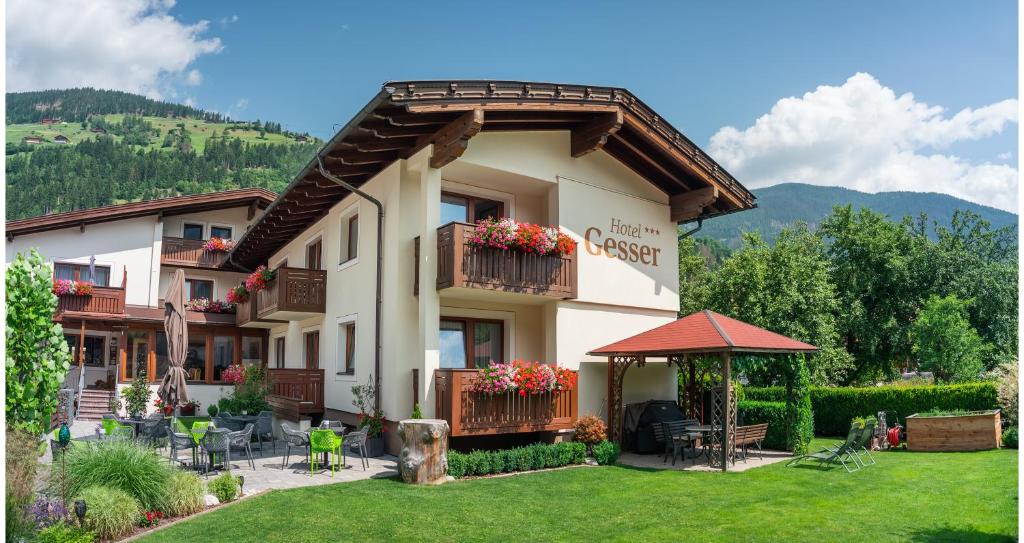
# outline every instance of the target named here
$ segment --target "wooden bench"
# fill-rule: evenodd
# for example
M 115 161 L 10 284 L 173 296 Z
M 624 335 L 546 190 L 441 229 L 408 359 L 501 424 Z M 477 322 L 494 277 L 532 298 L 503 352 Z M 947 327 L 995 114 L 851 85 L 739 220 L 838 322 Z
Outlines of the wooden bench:
M 750 445 L 756 446 L 759 454 L 759 458 L 763 458 L 761 446 L 762 442 L 766 435 L 768 427 L 767 423 L 737 427 L 735 431 L 735 436 L 734 447 L 739 447 L 743 453 L 743 460 L 746 461 L 747 455 L 747 450 Z

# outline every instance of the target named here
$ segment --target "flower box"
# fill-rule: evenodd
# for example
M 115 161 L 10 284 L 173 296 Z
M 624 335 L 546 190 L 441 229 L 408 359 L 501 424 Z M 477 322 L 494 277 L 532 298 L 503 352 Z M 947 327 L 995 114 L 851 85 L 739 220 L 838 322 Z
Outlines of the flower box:
M 908 449 L 912 451 L 966 451 L 994 449 L 999 447 L 1001 438 L 1000 410 L 991 410 L 933 416 L 926 414 L 915 414 L 906 418 L 906 428 Z

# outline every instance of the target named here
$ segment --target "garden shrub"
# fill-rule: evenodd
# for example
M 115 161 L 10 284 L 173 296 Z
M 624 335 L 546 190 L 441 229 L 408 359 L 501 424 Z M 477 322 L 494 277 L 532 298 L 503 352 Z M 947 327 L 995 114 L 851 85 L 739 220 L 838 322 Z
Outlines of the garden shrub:
M 1010 427 L 1005 430 L 1002 435 L 1002 442 L 1003 446 L 1008 448 L 1017 449 L 1018 447 L 1018 427 Z
M 95 535 L 91 532 L 81 528 L 61 522 L 42 529 L 36 536 L 36 543 L 93 543 L 95 539 Z
M 33 486 L 37 473 L 39 452 L 37 439 L 28 432 L 19 430 L 8 430 L 6 433 L 5 500 L 6 520 L 5 525 L 8 540 L 18 540 L 23 536 L 30 536 L 33 526 L 26 514 L 26 509 L 33 499 Z
M 618 444 L 608 441 L 601 441 L 593 446 L 592 450 L 595 460 L 601 465 L 609 465 L 615 463 L 620 453 L 620 448 Z
M 69 512 L 60 498 L 53 498 L 40 494 L 27 510 L 28 516 L 37 529 L 43 529 L 55 525 L 64 523 L 70 520 Z
M 118 488 L 107 486 L 90 486 L 75 495 L 75 500 L 80 499 L 85 500 L 88 505 L 88 510 L 84 520 L 84 527 L 94 532 L 100 539 L 119 539 L 129 534 L 133 531 L 142 509 L 138 501 L 127 492 Z
M 468 453 L 462 453 L 452 450 L 448 451 L 448 475 L 455 478 L 541 469 L 583 463 L 586 457 L 586 445 L 576 442 L 564 442 L 555 444 L 545 444 L 541 443 L 517 448 L 493 451 L 485 451 L 475 450 Z
M 744 425 L 751 425 L 767 423 L 768 427 L 766 435 L 762 444 L 763 448 L 773 450 L 786 450 L 787 440 L 786 431 L 787 415 L 785 402 L 777 401 L 765 401 L 743 400 L 737 403 L 738 412 L 737 417 Z
M 997 386 L 997 396 L 999 405 L 1001 409 L 1001 419 L 1008 421 L 1009 424 L 1015 426 L 1018 424 L 1019 380 L 1019 369 L 1017 363 L 1008 363 L 1000 367 L 999 372 L 999 380 Z
M 71 447 L 66 454 L 67 488 L 70 495 L 75 495 L 85 488 L 100 485 L 123 490 L 132 496 L 146 509 L 154 509 L 163 507 L 166 484 L 173 470 L 166 464 L 166 460 L 156 455 L 154 451 L 145 446 L 127 441 L 108 441 L 93 447 Z M 51 480 L 51 488 L 56 491 L 60 490 L 59 478 L 54 476 Z M 60 469 L 53 469 L 54 474 L 59 474 Z
M 208 491 L 214 495 L 222 503 L 230 502 L 237 498 L 239 491 L 239 487 L 237 478 L 229 473 L 225 473 L 213 479 L 207 483 Z
M 186 516 L 202 510 L 205 506 L 203 486 L 198 476 L 192 473 L 176 470 L 167 481 L 165 488 L 164 511 L 171 516 Z
M 787 437 L 786 450 L 792 451 L 796 455 L 802 455 L 807 453 L 814 435 L 813 412 L 810 397 L 810 377 L 805 358 L 802 354 L 794 357 L 794 377 L 787 390 L 787 423 L 784 429 Z
M 594 444 L 607 439 L 607 428 L 603 419 L 593 415 L 586 415 L 578 419 L 574 426 L 575 430 L 575 440 L 586 445 L 588 448 Z
M 905 423 L 905 417 L 916 413 L 937 409 L 973 411 L 993 409 L 999 407 L 995 384 L 990 382 L 911 387 L 899 386 L 863 387 L 812 387 L 810 396 L 814 415 L 815 434 L 826 436 L 845 436 L 849 429 L 849 422 L 856 417 L 876 414 L 880 411 L 895 411 L 899 421 L 887 420 L 890 425 L 896 422 Z M 747 387 L 745 393 L 746 400 L 785 402 L 785 390 L 782 386 L 761 388 Z

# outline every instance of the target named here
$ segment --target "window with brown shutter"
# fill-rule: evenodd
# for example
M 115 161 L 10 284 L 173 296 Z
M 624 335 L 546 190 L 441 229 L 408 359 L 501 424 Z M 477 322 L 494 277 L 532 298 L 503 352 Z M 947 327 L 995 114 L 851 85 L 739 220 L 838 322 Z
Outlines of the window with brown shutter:
M 315 369 L 319 367 L 319 331 L 318 331 L 304 333 L 305 353 L 305 367 L 308 369 Z

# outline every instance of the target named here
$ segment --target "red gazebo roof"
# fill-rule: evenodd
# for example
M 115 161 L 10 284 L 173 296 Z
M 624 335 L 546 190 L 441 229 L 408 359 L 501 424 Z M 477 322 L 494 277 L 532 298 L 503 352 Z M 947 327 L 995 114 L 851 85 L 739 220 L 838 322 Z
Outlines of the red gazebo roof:
M 587 354 L 599 356 L 632 355 L 663 356 L 686 353 L 739 352 L 770 353 L 812 352 L 818 349 L 814 346 L 708 310 L 704 310 L 679 319 L 675 321 L 594 350 Z

